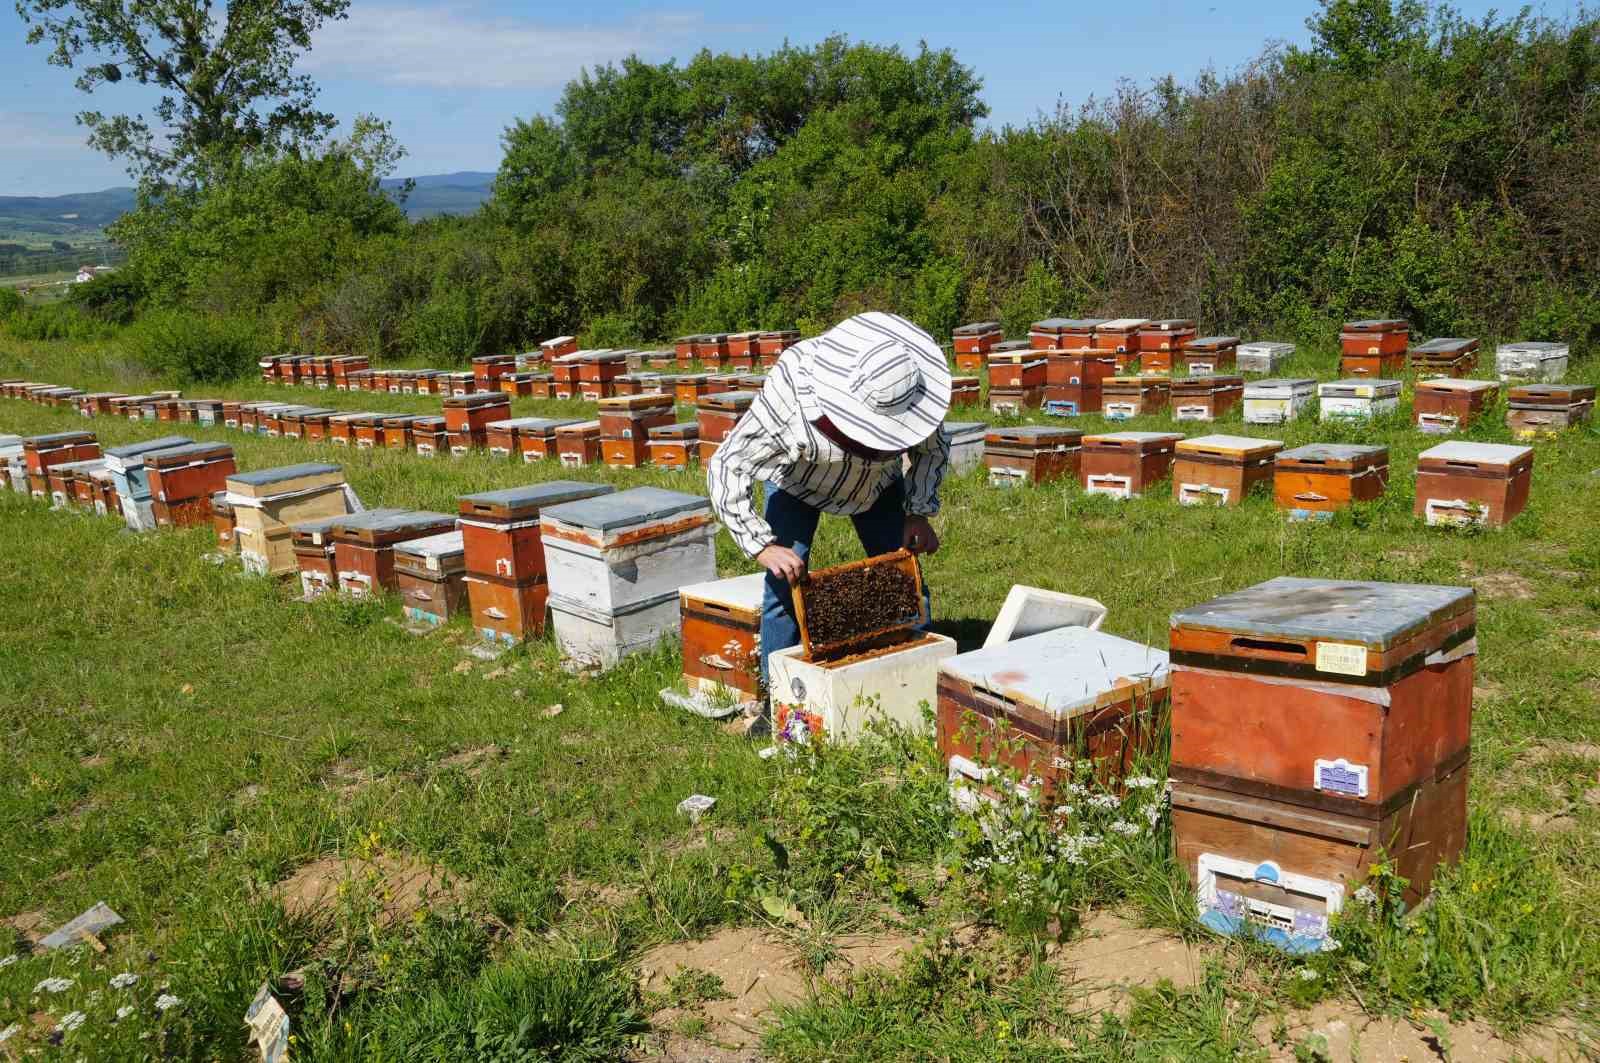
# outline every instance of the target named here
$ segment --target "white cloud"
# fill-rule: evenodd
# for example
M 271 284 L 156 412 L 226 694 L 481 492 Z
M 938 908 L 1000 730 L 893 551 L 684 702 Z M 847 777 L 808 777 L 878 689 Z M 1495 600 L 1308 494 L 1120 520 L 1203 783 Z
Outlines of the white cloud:
M 678 50 L 675 46 L 690 42 L 704 29 L 702 16 L 692 13 L 657 13 L 615 25 L 564 26 L 490 15 L 469 7 L 358 4 L 351 7 L 349 18 L 326 26 L 317 34 L 312 51 L 300 64 L 306 71 L 322 76 L 346 76 L 396 85 L 452 89 L 558 89 L 585 68 L 620 60 L 631 54 L 657 58 Z

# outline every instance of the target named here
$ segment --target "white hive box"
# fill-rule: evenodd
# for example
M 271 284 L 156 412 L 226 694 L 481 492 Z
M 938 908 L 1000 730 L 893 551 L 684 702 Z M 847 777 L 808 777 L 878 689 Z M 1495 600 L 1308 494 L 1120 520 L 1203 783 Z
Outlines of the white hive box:
M 0 435 L 0 466 L 4 466 L 6 478 L 13 491 L 25 495 L 29 493 L 26 477 L 26 468 L 23 454 L 22 437 L 14 435 Z
M 1523 341 L 1498 346 L 1496 353 L 1496 369 L 1500 380 L 1522 382 L 1556 382 L 1564 378 L 1569 362 L 1569 344 L 1543 341 Z
M 670 591 L 663 595 L 636 602 L 614 611 L 596 609 L 551 594 L 548 604 L 555 640 L 564 658 L 580 668 L 607 669 L 613 667 L 625 656 L 651 649 L 665 639 L 676 636 L 679 630 L 680 608 L 677 591 Z
M 654 488 L 644 487 L 553 506 L 541 511 L 540 522 L 550 595 L 582 608 L 611 614 L 670 594 L 675 602 L 680 587 L 715 578 L 715 520 L 707 497 Z
M 1319 384 L 1320 420 L 1324 422 L 1345 419 L 1368 419 L 1395 412 L 1398 408 L 1402 383 L 1396 380 L 1372 379 L 1347 379 Z
M 768 658 L 769 690 L 775 714 L 781 706 L 820 719 L 822 729 L 831 741 L 849 741 L 860 735 L 870 720 L 884 719 L 914 731 L 925 731 L 924 706 L 931 710 L 936 703 L 939 663 L 957 654 L 955 641 L 935 633 L 914 633 L 910 641 L 885 650 L 832 661 L 807 662 L 801 645 L 773 652 Z
M 1296 351 L 1293 343 L 1273 341 L 1257 341 L 1240 344 L 1236 350 L 1236 371 L 1243 373 L 1273 373 Z
M 950 473 L 960 473 L 983 464 L 984 439 L 989 426 L 978 422 L 945 423 L 944 430 L 950 435 Z
M 1305 409 L 1311 406 L 1316 396 L 1317 381 L 1307 378 L 1275 378 L 1246 383 L 1243 394 L 1243 421 L 1250 424 L 1282 424 L 1293 420 Z

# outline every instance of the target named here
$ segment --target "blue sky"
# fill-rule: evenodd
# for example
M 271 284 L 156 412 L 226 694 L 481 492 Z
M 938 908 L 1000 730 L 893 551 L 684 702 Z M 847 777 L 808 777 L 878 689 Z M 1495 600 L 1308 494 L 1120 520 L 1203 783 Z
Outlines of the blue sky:
M 785 40 L 806 45 L 837 31 L 871 42 L 950 47 L 982 77 L 993 124 L 1024 124 L 1063 99 L 1074 104 L 1113 91 L 1120 78 L 1144 85 L 1167 72 L 1187 80 L 1209 66 L 1226 72 L 1251 61 L 1269 41 L 1303 42 L 1315 0 L 1123 0 L 1117 3 L 1060 2 L 1052 4 L 821 0 L 766 6 L 725 0 L 683 0 L 665 8 L 594 0 L 580 7 L 487 0 L 353 0 L 349 19 L 325 30 L 304 66 L 323 84 L 322 105 L 344 118 L 366 110 L 390 119 L 410 154 L 400 169 L 407 175 L 497 168 L 500 132 L 515 118 L 550 109 L 563 84 L 583 68 L 636 53 L 647 59 L 687 58 L 703 47 L 730 52 L 767 52 Z M 72 116 L 90 104 L 111 113 L 132 107 L 143 89 L 127 81 L 86 98 L 74 89 L 72 73 L 46 65 L 44 48 L 26 46 L 22 21 L 7 3 L 0 10 L 0 194 L 41 195 L 94 190 L 128 182 L 120 165 L 87 149 Z M 1455 6 L 1473 17 L 1491 9 L 1490 4 L 1464 0 Z M 1567 13 L 1568 5 L 1550 4 L 1536 8 L 1555 17 Z

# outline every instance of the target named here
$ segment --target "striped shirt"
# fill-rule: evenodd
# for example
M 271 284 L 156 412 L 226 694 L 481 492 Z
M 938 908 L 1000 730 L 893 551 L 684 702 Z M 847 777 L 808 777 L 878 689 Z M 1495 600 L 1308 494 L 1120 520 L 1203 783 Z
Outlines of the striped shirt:
M 904 467 L 906 513 L 931 517 L 939 511 L 938 491 L 949 461 L 949 437 L 942 427 L 909 451 L 909 469 L 899 455 L 882 462 L 849 455 L 817 430 L 812 422 L 823 416 L 808 379 L 807 355 L 801 348 L 789 348 L 772 369 L 763 388 L 706 466 L 710 500 L 740 549 L 752 557 L 776 540 L 771 528 L 755 509 L 752 486 L 759 481 L 769 482 L 823 512 L 848 516 L 868 510 Z

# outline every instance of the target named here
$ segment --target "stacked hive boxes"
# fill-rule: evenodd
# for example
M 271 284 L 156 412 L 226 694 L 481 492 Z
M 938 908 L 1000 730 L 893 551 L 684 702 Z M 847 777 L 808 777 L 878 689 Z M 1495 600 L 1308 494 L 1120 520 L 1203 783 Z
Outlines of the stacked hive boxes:
M 1414 513 L 1429 525 L 1463 525 L 1504 526 L 1526 507 L 1530 491 L 1534 454 L 1530 447 L 1450 441 L 1423 452 L 1418 457 Z
M 1469 426 L 1498 395 L 1500 385 L 1491 381 L 1445 378 L 1419 381 L 1415 386 L 1413 408 L 1415 424 L 1420 431 L 1432 434 L 1447 434 Z
M 295 523 L 291 528 L 291 542 L 297 565 L 304 599 L 308 601 L 337 592 L 339 584 L 333 533 L 341 521 L 348 519 L 348 514 Z M 403 513 L 401 509 L 378 509 L 367 511 L 360 515 L 378 517 Z
M 1101 388 L 1104 416 L 1109 420 L 1128 420 L 1138 416 L 1152 415 L 1167 409 L 1170 405 L 1171 383 L 1167 378 L 1136 376 L 1113 376 L 1103 379 Z
M 459 613 L 465 590 L 464 534 L 458 530 L 415 539 L 397 544 L 394 550 L 394 571 L 405 614 L 410 619 L 437 626 Z
M 753 391 L 725 391 L 704 396 L 697 404 L 699 454 L 702 464 L 707 463 L 749 408 L 758 394 Z
M 1083 346 L 1074 350 L 1051 350 L 1047 356 L 1046 383 L 1043 408 L 1045 413 L 1058 416 L 1072 416 L 1100 412 L 1103 403 L 1102 390 L 1104 381 L 1115 374 L 1115 356 Z
M 23 443 L 22 437 L 15 435 L 0 435 L 0 486 L 9 486 L 15 493 L 28 494 Z
M 1457 858 L 1464 844 L 1475 644 L 1474 592 L 1465 588 L 1279 578 L 1177 613 L 1172 619 L 1172 796 L 1175 843 L 1180 862 L 1197 884 L 1201 922 L 1227 934 L 1249 930 L 1294 951 L 1324 948 L 1332 917 L 1378 859 L 1392 860 L 1410 905 L 1427 896 L 1436 868 Z
M 235 535 L 242 564 L 247 570 L 263 575 L 288 575 L 298 569 L 290 531 L 291 524 L 348 514 L 360 507 L 338 466 L 316 463 L 301 464 L 237 474 L 227 478 L 226 487 L 235 518 Z
M 679 591 L 683 673 L 691 692 L 730 693 L 742 699 L 756 696 L 759 677 L 759 630 L 765 587 L 765 574 L 757 573 L 685 586 Z
M 1342 351 L 1341 372 L 1348 377 L 1363 378 L 1395 378 L 1404 371 L 1410 332 L 1409 322 L 1398 319 L 1369 319 L 1344 323 L 1340 336 Z
M 1324 422 L 1345 419 L 1368 419 L 1393 414 L 1398 408 L 1402 384 L 1400 380 L 1373 378 L 1355 378 L 1318 384 L 1319 417 Z
M 575 421 L 559 426 L 555 430 L 556 455 L 563 467 L 572 468 L 598 464 L 601 456 L 600 443 L 600 422 L 596 420 Z
M 1177 433 L 1141 432 L 1116 432 L 1083 437 L 1080 464 L 1082 485 L 1086 493 L 1107 495 L 1123 499 L 1142 496 L 1154 485 L 1170 475 L 1176 444 L 1185 438 Z
M 1147 322 L 1136 335 L 1139 351 L 1139 367 L 1141 374 L 1172 374 L 1177 354 L 1198 335 L 1195 322 L 1189 319 L 1164 319 Z
M 156 526 L 152 496 L 145 461 L 149 455 L 160 451 L 194 444 L 188 437 L 170 436 L 133 444 L 111 448 L 106 451 L 106 467 L 112 476 L 119 503 L 120 510 L 126 524 L 132 530 L 149 530 Z
M 1265 484 L 1270 488 L 1273 480 L 1275 455 L 1284 447 L 1281 441 L 1226 435 L 1210 435 L 1181 440 L 1175 446 L 1175 457 L 1172 471 L 1174 500 L 1184 505 L 1215 504 L 1225 506 L 1239 506 L 1257 484 Z
M 1496 370 L 1502 382 L 1556 382 L 1564 377 L 1569 362 L 1569 344 L 1541 341 L 1523 341 L 1499 346 L 1496 353 Z
M 463 566 L 474 626 L 486 640 L 513 644 L 543 633 L 549 589 L 539 516 L 545 507 L 610 494 L 611 486 L 564 481 L 554 481 L 516 488 L 462 496 L 459 500 L 459 524 L 463 539 Z
M 101 450 L 94 433 L 75 431 L 27 437 L 22 440 L 23 455 L 30 495 L 37 498 L 50 498 L 48 477 L 50 468 L 55 465 L 100 458 Z
M 1236 369 L 1242 373 L 1272 374 L 1296 351 L 1293 343 L 1269 341 L 1255 341 L 1240 344 L 1236 352 Z
M 341 518 L 331 530 L 335 551 L 335 564 L 340 592 L 353 597 L 366 597 L 398 590 L 395 568 L 395 548 L 400 543 L 443 534 L 455 530 L 456 518 L 447 514 L 425 511 L 402 511 L 398 513 L 360 513 Z
M 595 402 L 615 394 L 615 380 L 627 372 L 627 357 L 630 352 L 621 350 L 599 350 L 585 353 L 580 359 L 578 369 L 578 397 L 586 401 Z
M 473 450 L 481 450 L 487 447 L 487 426 L 492 422 L 506 419 L 510 411 L 510 398 L 502 392 L 452 395 L 444 400 L 443 407 L 451 454 L 459 456 Z
M 1507 424 L 1516 438 L 1529 439 L 1545 435 L 1554 435 L 1568 428 L 1587 423 L 1592 416 L 1596 393 L 1595 385 L 1561 384 L 1526 384 L 1512 387 L 1508 395 Z
M 225 444 L 197 443 L 149 452 L 143 459 L 152 498 L 151 510 L 156 525 L 162 527 L 196 527 L 211 524 L 211 495 L 225 488 L 227 478 L 236 471 L 233 448 Z
M 651 430 L 671 426 L 674 422 L 674 399 L 671 395 L 652 393 L 604 398 L 599 401 L 599 435 L 602 459 L 607 466 L 634 468 L 647 464 L 650 459 L 649 439 Z
M 1175 420 L 1208 422 L 1222 418 L 1243 401 L 1244 381 L 1242 376 L 1209 374 L 1172 379 L 1170 386 L 1171 405 Z
M 684 470 L 699 461 L 699 422 L 667 423 L 650 429 L 647 442 L 650 464 L 662 468 Z
M 983 371 L 987 355 L 1003 337 L 1003 330 L 998 322 L 987 321 L 966 324 L 956 328 L 952 334 L 956 368 L 960 371 L 970 373 Z
M 1419 375 L 1436 375 L 1454 378 L 1463 378 L 1477 367 L 1478 339 L 1452 338 L 1436 338 L 1411 349 L 1409 356 L 1412 370 Z
M 990 403 L 991 410 L 998 414 L 1018 416 L 1025 410 L 1042 408 L 1045 398 L 1049 360 L 1048 356 L 1039 351 L 1032 349 L 1012 352 L 992 351 L 987 357 Z
M 1310 408 L 1317 394 L 1317 382 L 1309 378 L 1273 378 L 1248 383 L 1243 392 L 1244 409 L 1243 420 L 1251 424 L 1281 424 L 1293 421 L 1304 411 Z
M 518 451 L 524 463 L 529 463 L 556 458 L 558 454 L 556 433 L 561 429 L 583 423 L 579 418 L 525 418 L 518 420 L 515 437 Z
M 549 602 L 557 641 L 565 658 L 585 665 L 608 667 L 626 655 L 648 648 L 677 631 L 679 609 L 678 594 L 681 587 L 715 577 L 715 518 L 705 497 L 647 487 L 570 502 L 543 509 L 539 521 L 549 579 Z
M 1082 434 L 1081 430 L 1049 426 L 1023 426 L 1018 428 L 990 429 L 985 435 L 984 460 L 991 485 L 1005 487 L 1026 483 L 1041 484 L 1064 478 L 1076 479 L 1078 472 Z

